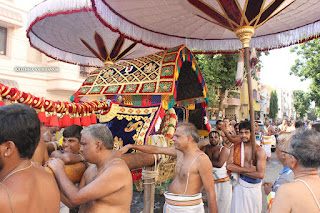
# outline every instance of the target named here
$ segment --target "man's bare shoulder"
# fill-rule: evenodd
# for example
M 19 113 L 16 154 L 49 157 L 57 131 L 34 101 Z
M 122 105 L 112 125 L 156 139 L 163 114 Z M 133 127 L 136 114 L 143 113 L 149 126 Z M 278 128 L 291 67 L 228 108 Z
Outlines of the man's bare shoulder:
M 297 192 L 296 184 L 298 183 L 295 182 L 290 182 L 292 183 L 287 183 L 281 184 L 277 190 L 277 194 L 281 195 L 282 197 L 286 197 L 287 200 L 290 200 Z
M 127 165 L 124 160 L 120 159 L 115 159 L 110 165 L 108 169 L 109 173 L 110 171 L 114 172 L 128 174 L 130 173 L 131 174 L 129 169 Z
M 42 182 L 44 185 L 49 184 L 51 185 L 47 187 L 56 187 L 57 185 L 56 181 L 53 175 L 48 172 L 42 168 L 40 167 L 34 167 L 33 165 L 32 171 L 31 169 L 32 175 L 35 179 L 36 182 Z
M 256 145 L 256 149 L 257 155 L 266 155 L 266 153 L 264 149 L 258 145 Z
M 48 195 L 48 191 L 49 192 L 53 193 L 49 196 L 55 196 L 59 197 L 59 192 L 57 184 L 55 179 L 53 175 L 43 169 L 44 168 L 36 167 L 32 166 L 29 170 L 24 170 L 24 172 L 18 172 L 7 179 L 4 183 L 6 185 L 11 189 L 11 193 L 15 193 L 19 194 L 21 193 L 27 196 L 31 195 L 36 192 L 42 196 L 44 196 Z
M 200 164 L 200 166 L 202 162 L 210 161 L 209 162 L 211 163 L 210 159 L 204 152 L 200 151 L 197 158 L 197 162 L 201 163 Z

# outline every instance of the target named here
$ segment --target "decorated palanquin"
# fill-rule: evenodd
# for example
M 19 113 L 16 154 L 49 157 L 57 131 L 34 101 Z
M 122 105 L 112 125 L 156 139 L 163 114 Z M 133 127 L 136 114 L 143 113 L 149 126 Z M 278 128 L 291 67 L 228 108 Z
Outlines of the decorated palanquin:
M 147 106 L 151 104 L 157 104 L 162 103 L 163 109 L 168 109 L 178 105 L 189 106 L 193 106 L 197 103 L 208 103 L 207 94 L 207 88 L 202 75 L 198 67 L 195 59 L 188 49 L 184 46 L 181 46 L 151 55 L 114 64 L 104 68 L 98 69 L 90 73 L 79 90 L 79 95 L 87 96 L 98 95 L 104 95 L 109 99 L 115 99 L 118 95 L 122 95 L 124 104 L 129 105 Z
M 108 111 L 100 115 L 99 122 L 102 123 L 106 123 L 115 138 L 114 143 L 114 148 L 118 149 L 125 145 L 129 143 L 133 144 L 144 145 L 146 137 L 153 131 L 157 119 L 161 118 L 160 113 L 163 113 L 163 111 L 160 104 L 152 105 L 146 107 L 123 105 L 125 104 L 112 103 Z
M 166 110 L 175 107 L 176 112 L 182 113 L 185 121 L 191 121 L 196 125 L 198 129 L 206 129 L 204 120 L 205 114 L 205 108 L 208 103 L 207 95 L 208 91 L 204 79 L 195 59 L 189 50 L 184 45 L 147 56 L 120 62 L 108 66 L 91 72 L 78 91 L 80 96 L 105 96 L 107 99 L 114 100 L 121 96 L 122 98 L 122 104 L 130 106 L 139 106 L 143 107 L 157 104 L 161 104 L 162 109 Z M 189 111 L 194 111 L 190 115 Z M 161 112 L 159 115 L 163 115 Z
M 147 144 L 151 145 L 155 143 L 155 138 L 160 138 L 164 143 L 155 145 L 168 146 L 172 145 L 171 139 L 174 133 L 178 121 L 189 121 L 195 124 L 198 129 L 207 129 L 205 122 L 205 107 L 208 105 L 207 90 L 204 79 L 194 57 L 188 49 L 184 46 L 179 46 L 174 48 L 143 57 L 135 59 L 123 61 L 119 63 L 110 64 L 106 67 L 92 71 L 78 91 L 80 96 L 103 96 L 110 100 L 114 100 L 111 104 L 108 110 L 102 113 L 99 118 L 99 123 L 105 123 L 110 129 L 114 137 L 114 149 L 118 149 L 129 143 L 141 145 Z M 175 161 L 162 155 L 160 163 L 156 169 L 159 173 L 157 180 L 157 192 L 162 193 L 174 176 L 174 171 Z M 136 169 L 133 173 L 134 180 L 138 181 L 136 186 L 139 190 L 139 181 L 143 172 Z M 159 136 L 154 137 L 155 133 Z

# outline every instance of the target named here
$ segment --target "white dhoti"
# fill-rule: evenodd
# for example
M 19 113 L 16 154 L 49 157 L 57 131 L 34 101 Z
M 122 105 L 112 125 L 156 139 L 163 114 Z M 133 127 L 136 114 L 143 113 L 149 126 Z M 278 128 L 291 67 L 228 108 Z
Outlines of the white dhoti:
M 232 197 L 232 186 L 229 180 L 224 182 L 220 182 L 216 183 L 215 184 L 216 199 L 218 212 L 229 213 L 230 213 Z
M 262 141 L 261 145 L 264 150 L 265 150 L 266 154 L 267 157 L 271 157 L 271 144 L 274 139 L 274 135 L 273 137 L 271 136 L 264 136 L 262 137 Z
M 204 213 L 204 205 L 202 199 L 202 193 L 200 193 L 193 195 L 179 195 L 171 193 L 165 192 L 164 194 L 165 198 L 165 202 L 163 210 L 164 213 L 182 213 L 180 212 L 187 213 Z
M 64 203 L 60 201 L 60 209 L 59 213 L 69 213 L 70 211 L 70 210 Z
M 232 196 L 232 184 L 230 183 L 226 168 L 226 164 L 225 162 L 221 168 L 213 167 L 213 172 L 215 184 L 215 189 L 217 206 L 218 212 L 229 213 L 230 213 L 231 204 Z
M 233 190 L 231 208 L 231 213 L 261 213 L 262 209 L 262 200 L 261 181 L 260 183 L 252 184 L 245 181 L 240 178 L 238 183 Z

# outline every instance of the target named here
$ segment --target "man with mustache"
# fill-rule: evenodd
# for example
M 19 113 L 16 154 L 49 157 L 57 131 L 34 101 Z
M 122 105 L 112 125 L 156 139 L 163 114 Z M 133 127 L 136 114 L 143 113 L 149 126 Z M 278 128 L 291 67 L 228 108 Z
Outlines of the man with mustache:
M 209 140 L 210 144 L 205 146 L 199 149 L 207 154 L 212 163 L 213 167 L 213 174 L 214 178 L 217 206 L 218 212 L 230 212 L 232 193 L 232 186 L 230 183 L 226 168 L 226 163 L 229 153 L 227 148 L 219 144 L 220 136 L 219 132 L 215 131 L 211 131 L 209 134 Z
M 241 212 L 252 213 L 261 212 L 262 208 L 262 202 L 261 181 L 264 177 L 266 165 L 266 153 L 260 146 L 256 145 L 256 149 L 255 153 L 252 153 L 252 147 L 250 139 L 251 135 L 251 126 L 249 122 L 241 122 L 239 126 L 240 136 L 242 142 L 234 145 L 231 150 L 227 163 L 227 169 L 230 171 L 239 175 L 239 180 L 238 184 L 234 187 L 233 191 L 231 209 L 231 213 L 236 213 Z M 253 157 L 255 154 L 255 161 L 253 161 Z

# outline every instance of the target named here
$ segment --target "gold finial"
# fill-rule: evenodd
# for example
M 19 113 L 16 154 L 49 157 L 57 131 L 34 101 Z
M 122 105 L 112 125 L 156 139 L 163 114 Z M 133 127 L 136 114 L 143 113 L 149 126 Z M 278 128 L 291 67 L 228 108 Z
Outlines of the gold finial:
M 113 65 L 115 63 L 112 61 L 107 61 L 109 60 L 105 61 L 104 62 L 105 67 L 106 66 Z
M 251 38 L 254 34 L 255 30 L 255 28 L 251 26 L 243 26 L 241 27 L 236 29 L 235 32 L 237 36 L 238 38 L 239 36 L 239 38 L 242 43 L 244 48 L 247 47 L 249 47 L 249 43 L 251 39 Z

